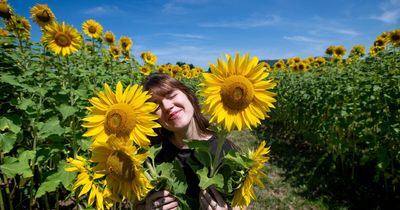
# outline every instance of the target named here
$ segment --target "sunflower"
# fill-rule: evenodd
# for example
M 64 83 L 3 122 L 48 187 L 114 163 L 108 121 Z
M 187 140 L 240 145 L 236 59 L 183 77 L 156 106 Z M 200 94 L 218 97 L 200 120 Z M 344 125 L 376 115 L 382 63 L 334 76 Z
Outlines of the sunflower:
M 221 123 L 229 131 L 236 127 L 239 131 L 244 127 L 250 128 L 261 123 L 260 120 L 270 117 L 266 114 L 275 106 L 271 103 L 277 101 L 273 98 L 276 94 L 265 90 L 271 89 L 277 84 L 270 80 L 266 81 L 264 80 L 269 74 L 263 70 L 266 70 L 262 63 L 258 63 L 258 58 L 256 57 L 249 59 L 249 55 L 240 57 L 237 53 L 234 59 L 226 54 L 227 62 L 217 59 L 217 65 L 210 64 L 211 73 L 203 73 L 204 79 L 202 86 L 204 86 L 201 92 L 205 98 L 203 110 L 211 116 L 210 122 Z
M 82 45 L 82 36 L 75 28 L 64 23 L 60 24 L 53 22 L 53 23 L 45 26 L 45 28 L 41 42 L 48 44 L 47 47 L 56 54 L 60 54 L 64 56 L 74 53 L 78 51 Z
M 373 45 L 378 48 L 383 48 L 381 49 L 385 48 L 388 42 L 388 39 L 386 38 L 379 37 L 374 41 Z
M 30 37 L 31 26 L 29 22 L 26 18 L 22 16 L 13 15 L 8 19 L 6 21 L 6 29 L 12 32 L 18 36 L 20 38 L 26 41 L 27 41 L 31 38 Z
M 396 29 L 396 30 L 391 31 L 389 36 L 389 40 L 391 44 L 392 43 L 395 46 L 400 47 L 400 29 Z
M 265 66 L 265 71 L 268 72 L 272 71 L 271 70 L 271 67 L 269 63 L 265 62 L 262 62 L 263 66 L 264 68 Z
M 190 69 L 186 69 L 182 71 L 182 75 L 184 78 L 189 79 L 192 77 L 191 70 Z
M 306 63 L 302 61 L 298 63 L 296 63 L 297 69 L 297 70 L 301 71 L 305 71 L 306 69 Z
M 369 54 L 371 57 L 375 57 L 381 50 L 382 52 L 382 48 L 378 48 L 378 47 L 373 46 L 372 47 L 371 46 L 369 50 Z
M 330 56 L 333 55 L 335 47 L 336 46 L 329 46 L 325 51 L 326 54 Z
M 128 200 L 138 201 L 145 197 L 149 191 L 153 188 L 148 179 L 146 178 L 142 164 L 149 154 L 145 153 L 138 153 L 138 149 L 133 145 L 131 140 L 124 139 L 111 135 L 106 142 L 94 142 L 91 147 L 92 155 L 91 161 L 98 163 L 94 168 L 105 173 L 107 184 L 113 194 L 121 195 Z
M 55 16 L 48 6 L 47 4 L 37 4 L 31 8 L 31 17 L 35 23 L 36 22 L 40 27 L 43 27 L 55 21 Z
M 122 36 L 119 40 L 119 44 L 122 49 L 126 51 L 129 51 L 133 43 L 131 39 L 130 38 L 126 36 Z
M 349 57 L 361 57 L 365 55 L 365 47 L 362 45 L 354 45 L 351 50 L 350 53 Z
M 346 52 L 346 48 L 343 46 L 336 46 L 334 49 L 333 54 L 336 56 L 340 57 L 344 56 Z
M 117 46 L 113 45 L 115 46 L 110 46 L 108 50 L 109 50 L 109 54 L 111 55 L 112 59 L 117 60 L 119 59 L 120 55 L 120 50 Z
M 153 54 L 150 52 L 142 52 L 141 55 L 141 57 L 145 63 L 153 65 L 155 65 L 156 61 L 157 61 L 157 57 Z
M 330 61 L 332 62 L 330 63 L 341 64 L 342 64 L 343 60 L 342 57 L 338 56 L 332 56 Z
M 140 73 L 141 73 L 146 76 L 150 75 L 151 71 L 151 67 L 148 65 L 147 64 L 143 65 L 140 69 Z
M 191 70 L 191 77 L 194 78 L 198 77 L 205 71 L 200 67 L 197 66 L 195 67 Z
M 126 61 L 132 58 L 131 57 L 130 51 L 128 51 L 122 50 L 121 52 L 124 57 L 125 62 Z
M 161 126 L 153 120 L 158 120 L 158 115 L 152 114 L 157 108 L 157 104 L 145 101 L 151 97 L 147 91 L 142 91 L 142 87 L 137 85 L 129 86 L 124 90 L 121 82 L 119 81 L 116 86 L 116 90 L 115 94 L 107 84 L 103 85 L 105 90 L 97 93 L 97 97 L 92 97 L 89 101 L 93 106 L 87 108 L 90 112 L 89 116 L 83 119 L 83 121 L 87 121 L 81 125 L 89 130 L 82 136 L 91 136 L 95 142 L 98 141 L 105 142 L 109 136 L 113 134 L 118 137 L 131 139 L 138 145 L 142 147 L 146 147 L 151 143 L 145 135 L 156 136 L 156 133 L 152 130 Z
M 256 199 L 255 193 L 253 189 L 253 185 L 254 183 L 260 187 L 265 187 L 260 179 L 266 176 L 263 172 L 263 168 L 265 164 L 269 159 L 268 155 L 270 147 L 265 147 L 267 142 L 263 141 L 262 142 L 256 151 L 250 151 L 248 155 L 250 159 L 254 161 L 253 165 L 251 167 L 248 172 L 246 177 L 241 187 L 234 191 L 234 196 L 232 202 L 232 206 L 237 206 L 244 210 L 244 207 L 249 205 L 250 201 Z
M 273 68 L 275 70 L 285 70 L 286 68 L 285 62 L 281 59 L 279 60 L 278 61 L 274 63 Z
M 314 62 L 318 64 L 318 66 L 320 66 L 326 64 L 326 59 L 323 57 L 317 57 Z
M 94 46 L 92 42 L 87 42 L 86 44 L 85 42 L 84 48 L 86 51 L 91 53 L 94 52 L 95 48 L 94 50 Z
M 110 46 L 115 45 L 116 40 L 115 39 L 115 35 L 112 33 L 114 32 L 108 31 L 106 33 L 105 31 L 104 38 L 104 39 Z
M 11 6 L 5 1 L 1 1 L 0 4 L 0 17 L 4 18 L 5 19 L 9 19 L 12 15 L 13 14 Z
M 9 35 L 9 32 L 6 30 L 2 28 L 0 28 L 0 37 L 5 37 Z
M 94 39 L 101 38 L 103 31 L 103 27 L 96 21 L 91 19 L 86 21 L 82 24 L 82 26 L 83 32 L 91 38 L 96 38 Z
M 67 160 L 70 167 L 64 169 L 65 171 L 70 172 L 79 172 L 76 180 L 73 186 L 73 191 L 82 186 L 82 188 L 78 196 L 79 197 L 85 194 L 89 193 L 88 205 L 92 205 L 96 198 L 96 207 L 99 209 L 104 209 L 103 200 L 104 202 L 104 194 L 102 189 L 104 189 L 104 185 L 102 184 L 101 179 L 106 175 L 103 173 L 99 173 L 91 168 L 89 162 L 84 158 L 80 156 L 77 156 L 77 159 L 69 158 Z M 109 194 L 108 197 L 111 197 L 111 194 Z

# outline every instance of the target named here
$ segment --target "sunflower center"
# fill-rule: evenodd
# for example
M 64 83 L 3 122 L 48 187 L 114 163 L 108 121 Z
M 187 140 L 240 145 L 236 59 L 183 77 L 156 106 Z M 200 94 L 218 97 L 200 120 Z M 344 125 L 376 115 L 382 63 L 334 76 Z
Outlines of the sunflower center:
M 395 34 L 391 36 L 391 40 L 394 42 L 398 42 L 400 39 L 400 34 Z
M 111 43 L 115 42 L 114 41 L 113 37 L 111 35 L 107 35 L 105 38 L 106 42 Z
M 120 103 L 121 104 L 117 104 L 113 105 L 106 115 L 105 125 L 104 126 L 105 132 L 109 135 L 114 134 L 118 137 L 129 137 L 130 134 L 135 126 L 136 118 L 136 116 L 133 110 L 133 108 L 126 104 Z
M 231 109 L 239 111 L 244 109 L 252 102 L 254 95 L 254 89 L 252 84 L 248 79 L 243 76 L 237 75 L 233 75 L 226 79 L 223 85 L 222 85 L 220 93 L 223 104 Z
M 48 11 L 46 10 L 43 11 L 43 12 L 36 14 L 37 19 L 38 19 L 43 22 L 47 22 L 46 23 L 50 21 L 50 16 Z
M 89 26 L 88 31 L 91 33 L 96 33 L 96 31 L 97 31 L 95 26 Z
M 66 33 L 62 32 L 57 32 L 54 39 L 57 45 L 60 46 L 64 47 L 66 46 L 70 46 L 71 44 L 71 39 Z
M 11 11 L 10 6 L 9 6 L 6 4 L 2 2 L 0 2 L 0 16 L 7 19 L 11 16 Z
M 118 150 L 112 152 L 110 156 L 107 158 L 107 162 L 106 162 L 109 172 L 109 174 L 113 179 L 127 181 L 131 181 L 135 178 L 135 174 L 134 167 L 132 161 L 128 155 L 122 151 Z

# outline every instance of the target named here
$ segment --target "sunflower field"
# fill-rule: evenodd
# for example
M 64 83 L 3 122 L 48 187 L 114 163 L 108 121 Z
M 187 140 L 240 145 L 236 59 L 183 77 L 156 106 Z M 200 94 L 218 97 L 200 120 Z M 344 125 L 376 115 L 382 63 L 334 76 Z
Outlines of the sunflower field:
M 155 136 L 154 129 L 159 127 L 152 112 L 156 109 L 156 104 L 146 101 L 150 97 L 139 85 L 150 73 L 161 72 L 168 74 L 181 81 L 198 93 L 205 110 L 214 124 L 222 124 L 227 133 L 232 130 L 252 129 L 257 138 L 268 140 L 269 148 L 262 142 L 259 148 L 246 157 L 236 156 L 230 161 L 239 160 L 248 164 L 247 159 L 259 159 L 250 171 L 255 174 L 253 179 L 259 182 L 270 149 L 273 154 L 273 161 L 282 164 L 291 162 L 287 175 L 301 175 L 298 180 L 309 186 L 310 193 L 316 196 L 329 194 L 329 199 L 347 202 L 350 208 L 356 206 L 351 202 L 379 205 L 380 202 L 399 200 L 400 170 L 400 29 L 384 32 L 372 43 L 368 53 L 363 45 L 355 45 L 345 58 L 346 50 L 343 46 L 328 46 L 325 55 L 317 57 L 281 59 L 275 62 L 263 61 L 247 56 L 227 57 L 227 62 L 218 59 L 217 65 L 210 65 L 212 74 L 190 64 L 157 64 L 157 56 L 148 51 L 140 53 L 143 65 L 130 53 L 134 43 L 130 37 L 122 36 L 117 39 L 113 32 L 104 30 L 101 24 L 94 20 L 82 22 L 81 31 L 67 23 L 57 22 L 56 16 L 47 5 L 39 4 L 32 6 L 30 18 L 19 16 L 6 1 L 0 1 L 0 85 L 2 92 L 0 96 L 0 209 L 82 209 L 95 207 L 99 209 L 118 208 L 133 208 L 131 201 L 137 201 L 144 197 L 152 187 L 146 178 L 167 173 L 172 165 L 164 165 L 160 168 L 150 168 L 147 172 L 139 163 L 154 156 L 155 150 L 149 149 L 148 136 Z M 248 206 L 250 197 L 241 195 L 255 192 L 238 186 L 239 195 L 232 199 L 240 206 Z M 32 21 L 40 26 L 43 35 L 39 42 L 33 42 L 30 37 Z M 232 76 L 222 79 L 230 69 L 239 69 L 242 65 L 255 70 L 239 70 L 250 77 Z M 168 174 L 169 184 L 177 192 L 182 192 L 183 185 L 177 181 L 178 177 Z M 134 170 L 127 174 L 122 174 L 120 162 L 128 160 Z M 244 110 L 244 114 L 229 118 L 231 110 Z M 221 82 L 225 84 L 220 93 L 212 86 Z M 103 171 L 115 169 L 106 179 Z M 211 171 L 218 177 L 214 160 Z M 234 92 L 236 87 L 251 91 Z M 107 186 L 113 186 L 114 191 L 109 191 Z M 337 193 L 344 189 L 348 190 L 343 194 Z M 253 98 L 263 99 L 252 103 Z M 116 193 L 124 194 L 119 198 Z M 246 200 L 236 199 L 241 196 Z M 282 158 L 289 156 L 293 159 Z

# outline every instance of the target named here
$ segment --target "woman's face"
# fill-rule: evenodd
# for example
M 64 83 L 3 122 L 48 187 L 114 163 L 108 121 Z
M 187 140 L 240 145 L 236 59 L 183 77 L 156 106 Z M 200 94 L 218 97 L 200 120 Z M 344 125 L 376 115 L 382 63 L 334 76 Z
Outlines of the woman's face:
M 159 106 L 155 113 L 160 117 L 158 121 L 165 128 L 173 132 L 186 130 L 190 124 L 195 122 L 193 121 L 194 110 L 193 106 L 186 95 L 180 90 L 176 89 L 169 94 L 165 96 L 158 102 Z

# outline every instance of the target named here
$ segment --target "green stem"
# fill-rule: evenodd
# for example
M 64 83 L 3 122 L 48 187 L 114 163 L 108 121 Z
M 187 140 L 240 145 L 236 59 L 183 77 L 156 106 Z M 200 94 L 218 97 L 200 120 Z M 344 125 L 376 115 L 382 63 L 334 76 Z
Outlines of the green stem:
M 150 175 L 154 178 L 158 176 L 158 175 L 153 165 L 153 164 L 150 163 L 149 160 L 145 160 L 145 163 L 148 169 L 149 169 Z
M 5 210 L 4 204 L 2 191 L 0 191 L 0 210 Z
M 57 187 L 56 191 L 55 204 L 55 210 L 59 210 L 59 190 Z
M 9 189 L 8 179 L 6 175 L 3 176 L 3 179 L 0 180 L 1 182 L 2 183 L 6 185 L 6 193 L 8 197 L 9 209 L 9 210 L 13 210 L 13 206 L 12 202 L 13 198 L 13 193 L 10 193 L 10 187 Z
M 226 140 L 227 132 L 224 130 L 218 130 L 217 135 L 218 144 L 217 148 L 213 162 L 211 169 L 211 177 L 213 177 L 217 172 L 218 171 L 217 168 L 220 163 L 220 157 L 222 149 L 223 146 Z
M 72 76 L 70 67 L 69 56 L 66 57 L 67 63 L 68 80 L 69 90 L 69 98 L 70 106 L 74 106 L 75 100 L 74 102 L 74 97 L 72 79 L 73 79 Z M 74 118 L 70 121 L 71 135 L 71 144 L 73 151 L 74 158 L 76 158 L 77 154 L 77 146 L 75 136 L 75 118 Z

